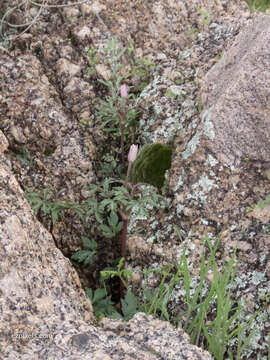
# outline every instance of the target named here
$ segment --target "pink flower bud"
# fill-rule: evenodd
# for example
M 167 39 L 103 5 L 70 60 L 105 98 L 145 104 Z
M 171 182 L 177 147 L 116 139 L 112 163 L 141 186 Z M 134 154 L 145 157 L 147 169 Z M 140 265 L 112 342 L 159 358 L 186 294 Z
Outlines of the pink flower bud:
M 128 95 L 128 88 L 126 84 L 122 84 L 124 85 L 121 85 L 120 91 L 121 97 L 126 98 Z
M 129 151 L 128 156 L 128 161 L 132 163 L 135 161 L 138 149 L 138 145 L 136 145 L 132 144 Z

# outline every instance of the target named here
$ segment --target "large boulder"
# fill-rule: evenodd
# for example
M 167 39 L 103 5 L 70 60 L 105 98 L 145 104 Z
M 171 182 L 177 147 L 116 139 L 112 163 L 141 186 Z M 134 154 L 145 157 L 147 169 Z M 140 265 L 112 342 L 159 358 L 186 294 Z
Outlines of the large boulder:
M 73 327 L 72 322 L 76 320 L 78 329 L 86 323 L 93 323 L 94 319 L 90 302 L 86 299 L 77 274 L 69 262 L 56 247 L 51 234 L 37 221 L 24 197 L 23 192 L 3 157 L 1 155 L 0 179 L 1 226 L 0 230 L 1 246 L 1 272 L 0 276 L 1 306 L 1 352 L 3 357 L 7 359 L 24 358 L 32 356 L 31 349 L 35 352 L 46 339 L 46 344 L 53 333 L 67 333 Z
M 207 74 L 203 80 L 201 91 L 202 95 L 203 115 L 203 121 L 212 124 L 212 130 L 208 129 L 210 139 L 207 143 L 209 147 L 221 162 L 227 164 L 239 164 L 242 158 L 270 162 L 270 120 L 269 116 L 270 110 L 269 96 L 270 92 L 270 60 L 267 55 L 270 36 L 269 32 L 270 20 L 269 16 L 261 16 L 249 24 L 239 35 L 230 49 L 224 53 L 220 61 Z

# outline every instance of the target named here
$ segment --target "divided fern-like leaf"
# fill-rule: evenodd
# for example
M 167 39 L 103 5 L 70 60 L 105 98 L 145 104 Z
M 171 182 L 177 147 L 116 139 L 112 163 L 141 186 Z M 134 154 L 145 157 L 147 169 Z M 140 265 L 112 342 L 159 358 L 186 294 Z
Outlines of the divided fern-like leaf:
M 94 253 L 88 250 L 80 250 L 73 254 L 71 258 L 74 260 L 75 260 L 84 264 L 84 265 L 88 265 L 92 263 L 93 261 Z
M 139 310 L 139 303 L 137 298 L 129 289 L 126 294 L 124 299 L 121 300 L 121 303 L 122 307 L 121 307 L 124 317 L 125 320 L 127 321 L 131 319 Z
M 96 249 L 97 251 L 97 244 L 95 240 L 87 238 L 88 237 L 84 236 L 82 238 L 83 247 L 89 250 L 95 251 Z
M 120 319 L 122 318 L 120 314 L 115 310 L 114 304 L 111 300 L 111 296 L 108 296 L 106 290 L 103 288 L 96 289 L 94 293 L 91 289 L 86 287 L 85 289 L 86 295 L 90 298 L 94 311 L 95 316 L 99 318 L 106 316 L 112 318 L 116 319 Z
M 81 263 L 83 263 L 83 265 L 88 265 L 92 263 L 97 252 L 97 245 L 96 241 L 83 236 L 82 239 L 82 241 L 84 249 L 78 251 L 73 254 L 71 258 Z

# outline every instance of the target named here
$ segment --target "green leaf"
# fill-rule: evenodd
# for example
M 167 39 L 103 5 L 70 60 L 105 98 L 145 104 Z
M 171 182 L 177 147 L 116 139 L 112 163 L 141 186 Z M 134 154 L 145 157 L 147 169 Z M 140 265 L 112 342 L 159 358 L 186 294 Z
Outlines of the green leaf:
M 132 38 L 129 42 L 129 45 L 127 49 L 128 50 L 128 54 L 131 55 L 134 51 L 134 42 Z
M 52 222 L 54 226 L 55 224 L 58 220 L 59 216 L 59 210 L 57 209 L 53 209 L 51 212 Z
M 111 199 L 105 199 L 101 201 L 99 205 L 99 209 L 103 211 L 102 212 L 104 211 L 105 207 L 109 207 L 109 205 L 114 201 Z
M 89 196 L 91 196 L 95 194 L 97 194 L 95 193 L 99 190 L 99 186 L 96 185 L 96 184 L 90 184 L 88 192 Z M 93 200 L 89 198 L 89 201 L 95 201 Z
M 94 252 L 97 248 L 97 242 L 95 240 L 87 238 L 88 237 L 82 236 L 82 239 L 83 247 L 90 250 L 94 250 Z
M 121 305 L 122 305 L 121 309 L 123 313 L 124 317 L 125 320 L 127 321 L 131 319 L 139 310 L 138 301 L 137 297 L 129 290 L 128 290 L 126 294 L 124 299 L 121 300 Z
M 165 95 L 166 96 L 174 99 L 177 98 L 178 95 L 174 93 L 171 89 L 167 89 Z
M 145 299 L 151 302 L 154 296 L 153 290 L 152 292 L 150 289 L 146 289 L 144 292 L 144 295 Z
M 86 294 L 90 299 L 93 307 L 95 316 L 99 317 L 103 317 L 105 316 L 117 319 L 121 319 L 122 318 L 120 314 L 115 310 L 114 304 L 111 300 L 111 297 L 107 295 L 106 289 L 104 288 L 99 288 L 95 290 L 94 295 L 92 289 L 88 288 L 85 289 Z
M 112 238 L 116 235 L 115 234 L 107 225 L 103 224 L 102 223 L 99 227 L 99 228 L 102 232 L 103 236 L 107 238 Z
M 123 318 L 120 313 L 119 313 L 115 310 L 109 315 L 107 316 L 111 319 L 119 320 L 122 320 Z
M 106 297 L 107 297 L 107 293 L 105 289 L 103 288 L 99 288 L 95 290 L 94 296 L 92 300 L 92 304 L 94 304 L 98 302 Z
M 118 222 L 118 217 L 116 212 L 111 211 L 108 220 L 109 225 L 110 225 L 114 230 Z
M 119 233 L 123 228 L 123 223 L 121 220 L 117 225 L 115 229 L 116 233 Z
M 95 214 L 96 219 L 99 223 L 103 223 L 104 220 L 103 219 L 99 211 L 99 209 L 96 209 Z
M 262 209 L 267 206 L 270 205 L 270 194 L 268 195 L 267 195 L 265 199 L 258 202 L 256 206 L 254 207 L 256 208 L 260 208 Z
M 98 83 L 99 82 L 111 89 L 113 85 L 111 81 L 100 79 L 98 79 Z
M 86 294 L 90 299 L 92 303 L 93 296 L 93 292 L 91 288 L 86 287 L 85 290 Z
M 42 205 L 42 201 L 39 199 L 36 201 L 29 201 L 31 207 L 34 212 L 35 215 L 37 215 Z
M 80 250 L 78 251 L 72 255 L 71 259 L 75 260 L 84 264 L 85 265 L 87 265 L 93 262 L 93 260 L 95 253 L 94 251 L 86 250 Z

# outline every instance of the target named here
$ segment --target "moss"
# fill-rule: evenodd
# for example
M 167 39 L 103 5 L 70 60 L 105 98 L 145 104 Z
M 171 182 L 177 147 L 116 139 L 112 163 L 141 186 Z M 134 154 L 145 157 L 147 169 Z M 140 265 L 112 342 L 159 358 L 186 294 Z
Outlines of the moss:
M 165 174 L 166 170 L 170 169 L 171 165 L 172 151 L 172 147 L 168 145 L 164 145 L 159 143 L 144 146 L 137 157 L 137 158 L 133 165 L 131 173 L 131 181 L 134 183 L 142 182 L 150 184 L 158 188 L 160 192 L 165 180 Z

